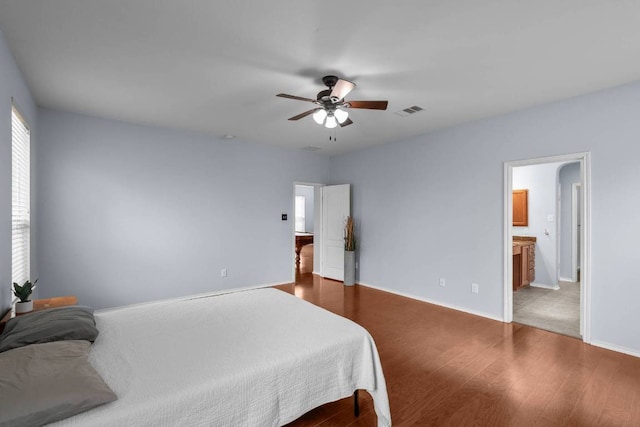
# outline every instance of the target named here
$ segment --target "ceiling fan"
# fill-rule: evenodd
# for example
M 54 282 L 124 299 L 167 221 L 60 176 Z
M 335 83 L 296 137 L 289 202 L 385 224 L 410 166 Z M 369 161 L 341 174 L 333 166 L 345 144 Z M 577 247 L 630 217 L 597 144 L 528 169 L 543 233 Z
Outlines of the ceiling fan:
M 310 102 L 317 105 L 317 107 L 292 117 L 288 119 L 294 121 L 305 117 L 312 114 L 314 119 L 317 123 L 329 128 L 335 128 L 338 124 L 342 127 L 352 124 L 353 122 L 348 116 L 346 109 L 350 108 L 363 109 L 386 110 L 388 101 L 347 101 L 343 98 L 350 93 L 356 85 L 350 81 L 344 80 L 332 75 L 329 75 L 322 78 L 323 83 L 330 89 L 321 90 L 317 95 L 316 100 L 282 93 L 275 96 L 291 99 Z

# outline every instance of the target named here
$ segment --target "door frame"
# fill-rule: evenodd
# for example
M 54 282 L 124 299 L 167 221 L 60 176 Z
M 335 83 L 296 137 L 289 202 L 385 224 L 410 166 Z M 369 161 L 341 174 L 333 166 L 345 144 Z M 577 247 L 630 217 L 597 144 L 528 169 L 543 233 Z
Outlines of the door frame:
M 583 342 L 591 343 L 591 193 L 591 156 L 590 152 L 577 153 L 504 162 L 504 188 L 503 203 L 504 207 L 503 220 L 503 280 L 503 321 L 510 324 L 513 320 L 513 267 L 512 263 L 513 253 L 512 242 L 513 238 L 512 225 L 512 214 L 513 167 L 568 161 L 576 161 L 580 162 L 581 188 L 581 225 L 580 236 L 581 240 L 580 255 L 581 286 L 580 328 Z
M 579 264 L 578 263 L 578 214 L 577 216 L 578 208 L 578 192 L 581 191 L 581 183 L 573 183 L 572 187 L 571 204 L 572 202 L 571 221 L 571 240 L 572 238 L 571 247 L 572 250 L 571 255 L 571 266 L 572 270 L 571 279 L 574 283 L 578 281 L 578 277 L 577 272 Z

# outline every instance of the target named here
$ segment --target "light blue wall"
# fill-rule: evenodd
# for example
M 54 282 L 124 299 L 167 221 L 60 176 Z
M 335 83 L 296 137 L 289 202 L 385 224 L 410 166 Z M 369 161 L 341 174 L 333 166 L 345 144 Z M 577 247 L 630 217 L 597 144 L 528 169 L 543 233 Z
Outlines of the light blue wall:
M 572 279 L 572 195 L 572 184 L 581 182 L 580 173 L 580 163 L 571 163 L 561 167 L 559 172 L 560 194 L 560 241 L 559 264 L 559 277 L 562 279 Z
M 323 182 L 327 177 L 329 158 L 314 153 L 281 149 L 234 140 L 222 140 L 207 136 L 135 125 L 45 109 L 39 111 L 41 137 L 37 160 L 39 171 L 37 183 L 40 207 L 37 223 L 41 230 L 37 244 L 37 255 L 40 261 L 40 289 L 44 296 L 75 294 L 81 303 L 100 308 L 189 294 L 291 281 L 293 201 L 292 185 L 294 181 Z M 281 222 L 281 213 L 288 213 L 290 221 Z M 229 276 L 222 279 L 219 271 L 225 267 Z
M 640 212 L 640 169 L 637 165 L 640 154 L 640 82 L 565 101 L 538 107 L 495 118 L 475 122 L 414 138 L 332 158 L 329 175 L 334 183 L 352 183 L 354 216 L 360 220 L 360 282 L 414 295 L 426 299 L 502 318 L 503 300 L 503 188 L 503 166 L 506 161 L 588 151 L 592 152 L 592 341 L 640 353 L 640 336 L 637 332 L 640 316 L 636 266 L 640 264 L 640 252 L 634 249 L 635 240 L 627 237 L 640 235 L 640 221 L 621 219 L 621 213 Z M 472 281 L 480 285 L 479 295 L 469 292 Z M 447 278 L 447 287 L 438 286 L 439 277 Z M 420 120 L 430 120 L 427 112 Z
M 0 316 L 8 309 L 12 298 L 11 293 L 11 190 L 12 186 L 11 173 L 11 116 L 12 96 L 17 107 L 30 127 L 32 144 L 37 139 L 37 109 L 29 90 L 18 68 L 1 32 L 0 33 Z M 32 277 L 37 277 L 37 266 L 36 261 L 32 259 Z M 36 211 L 35 194 L 32 192 L 32 213 Z M 32 174 L 35 178 L 36 168 L 32 161 Z M 32 239 L 36 234 L 35 228 L 32 232 Z

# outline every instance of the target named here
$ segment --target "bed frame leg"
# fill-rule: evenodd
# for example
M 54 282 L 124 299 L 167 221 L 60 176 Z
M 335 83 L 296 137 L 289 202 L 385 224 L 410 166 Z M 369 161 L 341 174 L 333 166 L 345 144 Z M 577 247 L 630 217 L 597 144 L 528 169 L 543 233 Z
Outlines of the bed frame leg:
M 355 390 L 354 395 L 354 413 L 355 417 L 359 417 L 360 412 L 359 405 L 358 394 L 358 390 Z

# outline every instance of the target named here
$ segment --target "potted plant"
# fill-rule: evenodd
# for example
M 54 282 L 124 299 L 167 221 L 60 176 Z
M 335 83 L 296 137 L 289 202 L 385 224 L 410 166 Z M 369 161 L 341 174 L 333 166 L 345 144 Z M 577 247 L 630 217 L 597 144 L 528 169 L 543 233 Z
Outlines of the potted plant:
M 37 282 L 37 278 L 32 284 L 29 280 L 25 281 L 22 286 L 15 282 L 13 283 L 14 289 L 13 291 L 15 296 L 21 300 L 16 303 L 16 313 L 25 313 L 29 312 L 33 310 L 33 302 L 30 298 L 35 284 Z
M 355 282 L 355 252 L 356 242 L 354 230 L 354 218 L 348 215 L 345 225 L 345 234 L 344 241 L 345 239 L 344 266 L 344 286 L 352 286 Z

